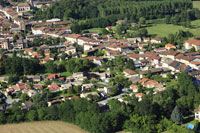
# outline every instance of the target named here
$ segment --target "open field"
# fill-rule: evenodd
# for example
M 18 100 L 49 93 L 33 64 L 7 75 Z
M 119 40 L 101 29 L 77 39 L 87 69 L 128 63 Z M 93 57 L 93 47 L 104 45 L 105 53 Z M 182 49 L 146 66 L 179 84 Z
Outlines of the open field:
M 97 32 L 98 34 L 102 34 L 102 29 L 105 29 L 103 28 L 90 28 L 92 29 L 88 29 L 87 31 L 92 32 Z
M 200 9 L 200 1 L 193 1 L 193 7 L 196 8 Z
M 74 125 L 68 123 L 57 121 L 45 121 L 43 122 L 31 122 L 16 124 L 12 124 L 0 125 L 0 133 L 85 133 L 87 132 Z
M 196 20 L 191 22 L 192 28 L 186 28 L 182 26 L 175 25 L 169 24 L 153 24 L 152 26 L 148 27 L 147 28 L 149 34 L 152 35 L 157 35 L 159 37 L 165 37 L 172 33 L 172 34 L 178 32 L 180 30 L 189 31 L 193 33 L 195 35 L 200 35 L 200 20 Z

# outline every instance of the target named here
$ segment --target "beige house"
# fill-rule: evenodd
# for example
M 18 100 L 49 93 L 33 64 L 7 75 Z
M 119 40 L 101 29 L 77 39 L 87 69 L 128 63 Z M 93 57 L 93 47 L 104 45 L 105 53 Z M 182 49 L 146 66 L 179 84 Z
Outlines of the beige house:
M 187 50 L 192 48 L 193 47 L 194 47 L 196 51 L 200 49 L 200 40 L 192 39 L 190 40 L 186 40 L 183 45 L 185 46 L 183 47 Z
M 195 116 L 195 120 L 196 120 L 200 121 L 200 107 L 194 110 Z
M 29 3 L 25 2 L 26 3 L 19 3 L 17 6 L 17 12 L 19 13 L 23 12 L 27 12 L 31 10 L 31 5 Z

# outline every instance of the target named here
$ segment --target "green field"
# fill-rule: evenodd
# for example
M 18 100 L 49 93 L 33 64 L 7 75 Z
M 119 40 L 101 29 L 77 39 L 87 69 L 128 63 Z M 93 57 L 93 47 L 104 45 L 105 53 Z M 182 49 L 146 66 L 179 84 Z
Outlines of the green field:
M 193 1 L 193 7 L 196 8 L 200 9 L 200 1 Z
M 29 122 L 17 124 L 12 124 L 0 125 L 0 132 L 3 133 L 85 133 L 87 132 L 74 125 L 68 123 L 57 121 L 44 121 L 42 122 Z
M 99 33 L 97 34 L 102 34 L 102 29 L 105 29 L 103 28 L 90 28 L 92 29 L 88 29 L 84 31 L 95 32 Z
M 154 24 L 148 27 L 147 28 L 149 34 L 151 35 L 155 35 L 159 37 L 165 37 L 172 33 L 172 34 L 178 32 L 180 30 L 189 31 L 193 33 L 195 35 L 200 35 L 200 20 L 196 20 L 191 22 L 192 28 L 186 28 L 182 26 L 175 25 L 169 24 Z
M 69 72 L 63 72 L 62 71 L 61 76 L 70 76 L 73 75 Z

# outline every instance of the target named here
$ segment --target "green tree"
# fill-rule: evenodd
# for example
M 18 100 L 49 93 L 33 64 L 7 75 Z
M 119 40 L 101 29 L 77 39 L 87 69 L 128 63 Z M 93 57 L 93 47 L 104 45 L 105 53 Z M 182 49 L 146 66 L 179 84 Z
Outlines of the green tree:
M 145 24 L 146 24 L 146 19 L 144 17 L 140 17 L 139 20 L 139 24 L 142 24 L 140 25 Z
M 172 121 L 177 124 L 182 124 L 183 120 L 183 116 L 178 107 L 176 106 L 172 112 L 171 117 L 170 116 L 171 121 Z
M 46 64 L 45 62 L 45 67 L 47 72 L 50 73 L 56 73 L 57 71 L 57 65 L 53 63 L 55 62 L 50 60 L 49 61 L 48 60 Z
M 37 120 L 37 115 L 38 117 L 37 112 L 36 110 L 31 110 L 30 111 L 29 110 L 27 114 L 27 118 L 29 121 L 33 121 Z

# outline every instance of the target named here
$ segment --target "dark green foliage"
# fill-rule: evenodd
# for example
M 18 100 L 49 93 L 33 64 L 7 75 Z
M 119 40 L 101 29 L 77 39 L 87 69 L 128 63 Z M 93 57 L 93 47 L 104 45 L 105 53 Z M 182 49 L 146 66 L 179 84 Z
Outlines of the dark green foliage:
M 30 59 L 22 58 L 14 56 L 12 58 L 10 57 L 4 57 L 2 61 L 1 60 L 0 62 L 4 63 L 3 64 L 2 68 L 3 67 L 4 67 L 2 71 L 2 75 L 4 71 L 5 74 L 11 74 L 19 76 L 23 75 L 34 74 L 39 70 L 40 70 L 41 67 L 38 60 L 36 59 Z
M 144 24 L 146 19 L 152 19 L 165 17 L 167 15 L 175 15 L 183 10 L 192 8 L 192 2 L 189 0 L 174 0 L 170 1 L 166 0 L 158 1 L 159 0 L 154 1 L 148 0 L 141 1 L 133 0 L 124 0 L 123 2 L 120 0 L 106 1 L 108 0 L 100 0 L 96 1 L 92 0 L 78 0 L 74 1 L 68 0 L 61 0 L 54 3 L 49 7 L 45 7 L 45 9 L 39 9 L 34 11 L 34 20 L 44 20 L 52 18 L 59 18 L 64 20 L 71 19 L 80 20 L 84 20 L 77 23 L 72 24 L 71 27 L 73 32 L 78 33 L 82 30 L 94 27 L 105 27 L 109 25 L 114 25 L 117 19 L 126 19 Z M 192 13 L 198 14 L 194 10 Z M 178 17 L 174 17 L 175 20 Z M 191 14 L 190 18 L 192 18 Z M 197 16 L 192 15 L 195 17 Z M 186 18 L 188 17 L 183 17 Z M 174 24 L 174 19 L 173 22 Z M 120 34 L 120 29 L 119 32 Z
M 192 80 L 191 76 L 190 76 L 185 72 L 181 72 L 183 73 L 179 73 L 178 76 L 178 82 L 180 87 L 180 91 L 181 95 L 188 95 L 193 96 L 196 91 L 196 88 L 193 81 Z
M 174 123 L 178 124 L 182 124 L 183 120 L 183 118 L 182 114 L 177 106 L 176 106 L 172 112 L 170 120 L 171 119 Z
M 77 58 L 72 58 L 68 60 L 67 60 L 65 64 L 65 68 L 67 72 L 71 72 L 71 73 L 75 72 L 79 72 L 88 71 L 88 70 L 93 68 L 95 65 L 91 62 L 88 60 L 84 60 Z

